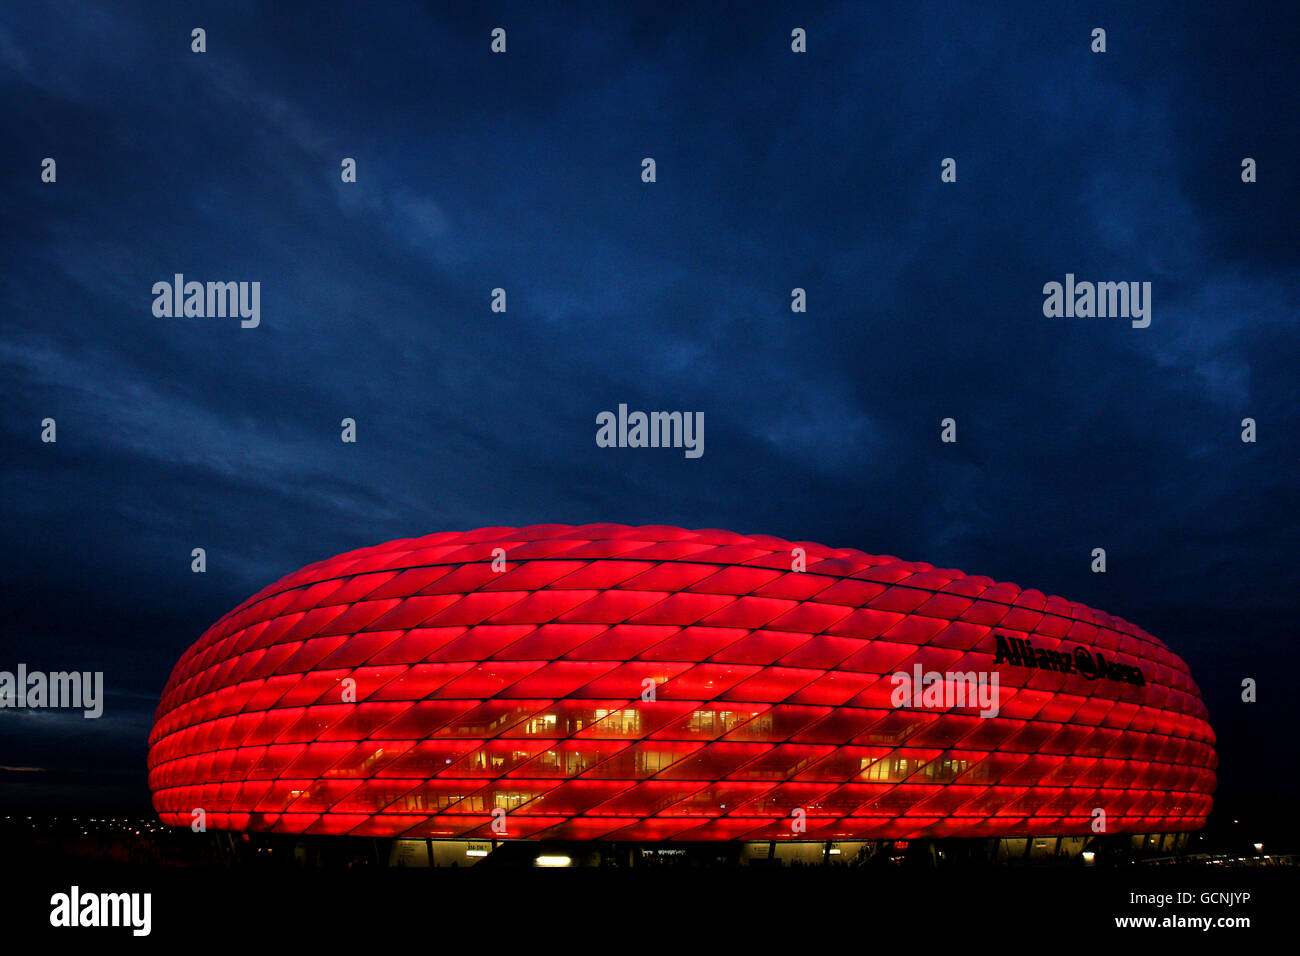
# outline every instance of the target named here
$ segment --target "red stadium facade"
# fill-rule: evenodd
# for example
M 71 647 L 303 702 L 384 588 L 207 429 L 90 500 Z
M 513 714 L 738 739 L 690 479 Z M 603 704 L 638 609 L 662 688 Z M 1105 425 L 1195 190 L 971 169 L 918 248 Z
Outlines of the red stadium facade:
M 180 658 L 162 695 L 150 741 L 149 768 L 155 806 L 164 822 L 189 827 L 200 809 L 209 829 L 445 840 L 690 841 L 819 841 L 1092 835 L 1101 813 L 1106 833 L 1173 833 L 1201 828 L 1211 807 L 1217 757 L 1205 707 L 1185 664 L 1158 640 L 1123 620 L 1036 591 L 918 563 L 766 537 L 660 527 L 594 525 L 494 528 L 395 541 L 318 562 L 271 585 L 220 619 Z M 996 714 L 944 692 L 976 675 L 997 685 Z M 899 700 L 900 674 L 917 678 L 916 695 Z

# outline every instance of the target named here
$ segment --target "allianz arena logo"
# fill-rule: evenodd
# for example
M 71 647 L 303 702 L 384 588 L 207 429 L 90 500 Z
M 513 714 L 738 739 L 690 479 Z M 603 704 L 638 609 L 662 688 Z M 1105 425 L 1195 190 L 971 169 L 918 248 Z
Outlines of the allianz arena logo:
M 900 671 L 890 676 L 892 684 L 891 703 L 894 708 L 952 710 L 975 709 L 983 719 L 997 717 L 1000 711 L 999 700 L 1000 677 L 998 671 L 939 672 L 923 670 L 920 664 L 915 664 L 911 674 Z M 1083 647 L 1076 647 L 1072 653 L 1035 647 L 1027 640 L 1003 634 L 994 634 L 996 642 L 995 665 L 1002 663 L 1033 669 L 1080 676 L 1087 680 L 1108 680 L 1145 687 L 1145 680 L 1139 668 L 1107 660 L 1101 652 L 1093 654 Z
M 1107 660 L 1101 652 L 1091 653 L 1084 647 L 1076 647 L 1073 654 L 1034 647 L 1028 640 L 995 633 L 996 643 L 996 652 L 994 664 L 1003 663 L 1026 668 L 1052 671 L 1065 674 L 1076 674 L 1088 680 L 1108 680 L 1131 684 L 1140 687 L 1145 686 L 1146 682 L 1141 670 L 1136 667 Z

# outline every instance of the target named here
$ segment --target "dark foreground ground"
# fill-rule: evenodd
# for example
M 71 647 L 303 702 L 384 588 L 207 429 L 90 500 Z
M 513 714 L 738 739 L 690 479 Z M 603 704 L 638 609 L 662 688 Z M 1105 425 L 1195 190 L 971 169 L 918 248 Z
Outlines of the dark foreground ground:
M 285 845 L 167 828 L 147 820 L 47 820 L 7 817 L 0 821 L 0 925 L 12 950 L 35 937 L 62 952 L 87 941 L 224 953 L 238 946 L 256 952 L 361 944 L 367 948 L 537 953 L 669 949 L 673 952 L 807 952 L 828 946 L 862 951 L 884 942 L 931 949 L 1072 943 L 1071 949 L 1125 936 L 1200 936 L 1213 946 L 1234 946 L 1261 932 L 1269 939 L 1290 938 L 1300 917 L 1300 855 L 1256 849 L 1229 830 L 1200 839 L 1191 852 L 1140 860 L 1104 849 L 1088 867 L 1080 859 L 991 863 L 967 859 L 938 866 L 924 853 L 879 854 L 871 865 L 736 866 L 687 852 L 671 865 L 540 869 L 505 852 L 475 867 L 403 868 L 383 865 L 368 841 L 322 844 L 331 849 L 311 865 L 284 852 Z M 150 933 L 136 938 L 129 927 L 51 927 L 53 899 L 76 886 L 79 894 L 150 893 Z M 1150 928 L 1118 924 L 1129 918 L 1153 918 Z
M 272 947 L 366 942 L 374 946 L 403 945 L 431 951 L 469 946 L 532 952 L 647 949 L 805 952 L 826 945 L 864 947 L 887 940 L 944 948 L 1002 941 L 1089 940 L 1127 935 L 1198 934 L 1224 946 L 1237 945 L 1259 932 L 1273 939 L 1293 935 L 1300 897 L 1300 867 L 1218 868 L 1175 866 L 1121 870 L 994 870 L 873 872 L 835 869 L 523 870 L 384 869 L 332 871 L 185 870 L 115 863 L 63 863 L 10 874 L 1 912 L 10 944 L 38 935 L 68 944 L 119 937 L 125 945 L 222 946 Z M 134 939 L 129 928 L 50 928 L 51 896 L 75 885 L 86 892 L 147 892 L 152 894 L 150 938 Z M 1246 918 L 1250 926 L 1118 928 L 1123 917 Z M 1134 897 L 1180 894 L 1164 905 Z

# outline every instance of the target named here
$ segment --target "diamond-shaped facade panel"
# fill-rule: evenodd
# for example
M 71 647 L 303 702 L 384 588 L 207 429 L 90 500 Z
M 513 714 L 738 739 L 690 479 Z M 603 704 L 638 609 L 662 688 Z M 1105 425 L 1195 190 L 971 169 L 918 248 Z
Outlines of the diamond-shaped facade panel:
M 218 621 L 180 658 L 162 695 L 150 741 L 149 765 L 155 808 L 166 823 L 186 826 L 202 808 L 210 828 L 397 837 L 655 840 L 823 840 L 1090 833 L 1096 809 L 1104 810 L 1108 833 L 1199 829 L 1209 812 L 1215 787 L 1215 739 L 1189 668 L 1159 641 L 1125 621 L 1059 598 L 920 563 L 762 536 L 656 527 L 550 525 L 438 534 L 365 548 L 308 566 L 261 591 Z

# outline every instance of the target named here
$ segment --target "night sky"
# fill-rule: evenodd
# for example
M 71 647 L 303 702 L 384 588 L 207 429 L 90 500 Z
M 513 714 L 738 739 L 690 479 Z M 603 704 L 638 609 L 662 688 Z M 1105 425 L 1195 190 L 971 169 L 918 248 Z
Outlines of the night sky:
M 224 612 L 281 575 L 344 550 L 437 531 L 543 523 L 671 524 L 813 540 L 1004 579 L 1104 609 L 1150 630 L 1190 664 L 1219 737 L 1221 805 L 1233 812 L 1290 807 L 1300 786 L 1294 761 L 1300 398 L 1297 11 L 1282 4 L 1057 5 L 1028 3 L 787 5 L 366 4 L 160 3 L 7 0 L 0 8 L 0 274 L 4 536 L 0 669 L 103 670 L 106 713 L 0 710 L 0 808 L 149 809 L 144 752 L 154 706 L 178 655 Z M 595 416 L 618 407 L 704 412 L 704 451 L 597 448 Z M 155 317 L 151 287 L 179 273 L 198 281 L 260 281 L 262 319 Z M 1043 285 L 1078 280 L 1152 282 L 1151 327 L 1116 318 L 1045 318 Z M 1244 677 L 1259 680 L 1259 703 L 1240 701 Z M 1107 53 L 1090 52 L 1092 28 L 1107 29 Z M 192 548 L 207 549 L 207 573 L 190 572 Z M 490 52 L 492 28 L 507 30 L 507 53 Z M 793 28 L 807 29 L 807 54 L 790 51 Z M 943 418 L 957 420 L 957 443 L 939 441 Z M 191 52 L 192 28 L 207 30 L 207 53 Z M 943 158 L 957 159 L 957 182 L 940 182 Z M 1258 182 L 1242 183 L 1242 158 L 1257 160 Z M 1090 571 L 1094 547 L 1107 549 L 1107 573 Z M 340 441 L 341 419 L 356 419 L 357 442 Z M 42 158 L 57 160 L 57 182 L 41 182 Z M 57 420 L 57 443 L 41 442 L 42 419 Z M 356 158 L 357 182 L 341 182 L 342 159 Z M 1257 420 L 1258 442 L 1241 441 L 1244 417 Z M 794 287 L 806 289 L 807 312 L 790 311 Z M 642 158 L 655 158 L 657 182 L 642 182 Z M 507 312 L 489 308 L 496 287 L 507 290 Z

